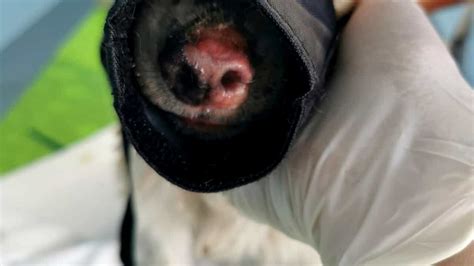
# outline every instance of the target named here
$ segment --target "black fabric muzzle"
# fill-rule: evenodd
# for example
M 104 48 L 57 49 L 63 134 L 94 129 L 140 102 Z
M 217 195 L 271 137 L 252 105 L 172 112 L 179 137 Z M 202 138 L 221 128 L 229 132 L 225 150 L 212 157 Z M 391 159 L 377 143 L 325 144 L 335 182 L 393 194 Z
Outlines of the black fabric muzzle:
M 162 111 L 148 103 L 141 94 L 134 76 L 134 60 L 132 50 L 133 26 L 136 12 L 143 0 L 117 0 L 110 11 L 106 22 L 104 39 L 101 49 L 102 60 L 111 84 L 114 100 L 114 106 L 122 125 L 125 137 L 149 165 L 160 175 L 183 189 L 199 192 L 216 192 L 241 186 L 257 180 L 268 174 L 280 163 L 297 134 L 304 125 L 314 108 L 325 94 L 323 87 L 327 70 L 333 50 L 336 33 L 336 24 L 332 0 L 258 0 L 257 3 L 262 12 L 276 23 L 282 34 L 291 45 L 299 62 L 295 69 L 301 69 L 301 75 L 304 79 L 290 106 L 283 112 L 238 136 L 229 141 L 206 141 L 187 138 L 176 133 L 168 124 Z

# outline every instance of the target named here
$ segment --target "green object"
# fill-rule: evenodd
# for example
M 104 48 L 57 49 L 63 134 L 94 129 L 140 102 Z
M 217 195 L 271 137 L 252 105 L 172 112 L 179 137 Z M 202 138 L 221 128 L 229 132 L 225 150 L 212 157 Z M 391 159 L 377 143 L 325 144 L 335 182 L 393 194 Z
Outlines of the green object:
M 99 49 L 103 31 L 103 26 L 107 12 L 106 8 L 100 7 L 90 14 L 58 51 L 50 63 L 26 92 L 0 123 L 0 175 L 28 163 L 85 137 L 116 120 L 112 105 L 112 99 L 108 83 L 100 62 Z

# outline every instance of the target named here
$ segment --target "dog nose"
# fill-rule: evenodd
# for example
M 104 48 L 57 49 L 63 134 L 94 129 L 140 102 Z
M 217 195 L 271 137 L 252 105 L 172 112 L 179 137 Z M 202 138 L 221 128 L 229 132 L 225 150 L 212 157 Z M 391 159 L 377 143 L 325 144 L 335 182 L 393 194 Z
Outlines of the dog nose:
M 185 45 L 183 51 L 187 65 L 182 73 L 181 77 L 178 77 L 178 82 L 189 89 L 184 92 L 186 98 L 196 105 L 214 109 L 233 109 L 237 108 L 246 100 L 249 93 L 249 87 L 253 78 L 254 72 L 250 63 L 246 50 L 246 42 L 240 33 L 230 27 L 221 25 L 216 27 L 200 29 L 194 33 L 194 41 Z

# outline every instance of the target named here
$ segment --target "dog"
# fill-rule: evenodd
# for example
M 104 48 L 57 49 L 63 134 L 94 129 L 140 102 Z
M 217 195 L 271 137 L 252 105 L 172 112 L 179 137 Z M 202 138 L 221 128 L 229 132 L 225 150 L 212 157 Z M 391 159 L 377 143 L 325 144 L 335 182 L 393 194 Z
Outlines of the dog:
M 253 123 L 257 123 L 279 109 L 285 109 L 287 95 L 284 89 L 294 76 L 286 74 L 293 56 L 272 21 L 263 17 L 250 1 L 221 1 L 219 6 L 214 0 L 202 5 L 199 0 L 184 0 L 178 1 L 146 0 L 138 12 L 134 42 L 135 73 L 143 95 L 155 106 L 165 111 L 178 133 L 201 140 L 229 139 L 242 132 Z M 132 239 L 133 245 L 132 256 L 136 265 L 319 265 L 319 256 L 313 248 L 291 239 L 275 229 L 247 218 L 240 213 L 220 194 L 202 194 L 186 191 L 171 184 L 149 167 L 133 148 L 130 146 L 129 159 L 132 187 L 132 202 L 135 224 Z M 336 13 L 339 18 L 351 11 L 353 1 L 335 0 Z
M 291 83 L 297 76 L 287 74 L 294 56 L 271 21 L 264 19 L 249 1 L 217 1 L 187 0 L 145 0 L 142 9 L 138 11 L 134 41 L 135 74 L 142 93 L 151 104 L 164 111 L 176 131 L 185 136 L 205 141 L 211 140 L 231 139 L 245 131 L 247 127 L 266 119 L 271 114 L 285 108 L 287 95 L 285 84 Z M 156 173 L 131 146 L 127 146 L 129 157 L 134 224 L 131 254 L 136 265 L 321 265 L 318 253 L 311 247 L 292 239 L 275 229 L 247 218 L 237 210 L 220 194 L 203 194 L 186 191 L 170 183 Z M 337 18 L 341 19 L 350 13 L 356 4 L 356 0 L 333 0 Z

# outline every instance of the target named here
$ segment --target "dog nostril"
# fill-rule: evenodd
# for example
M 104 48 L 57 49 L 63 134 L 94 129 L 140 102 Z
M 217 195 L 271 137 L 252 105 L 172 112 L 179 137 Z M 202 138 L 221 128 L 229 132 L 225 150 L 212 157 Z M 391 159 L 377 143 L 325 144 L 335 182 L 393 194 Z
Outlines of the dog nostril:
M 198 105 L 202 103 L 205 99 L 208 91 L 209 90 L 207 84 L 201 84 L 198 77 L 192 68 L 186 64 L 182 64 L 176 74 L 175 82 L 172 90 L 175 96 L 181 101 L 187 104 L 194 105 Z
M 242 76 L 239 72 L 234 70 L 230 70 L 225 73 L 224 74 L 221 79 L 221 83 L 225 90 L 232 90 L 236 89 L 241 86 L 247 84 L 244 84 Z

